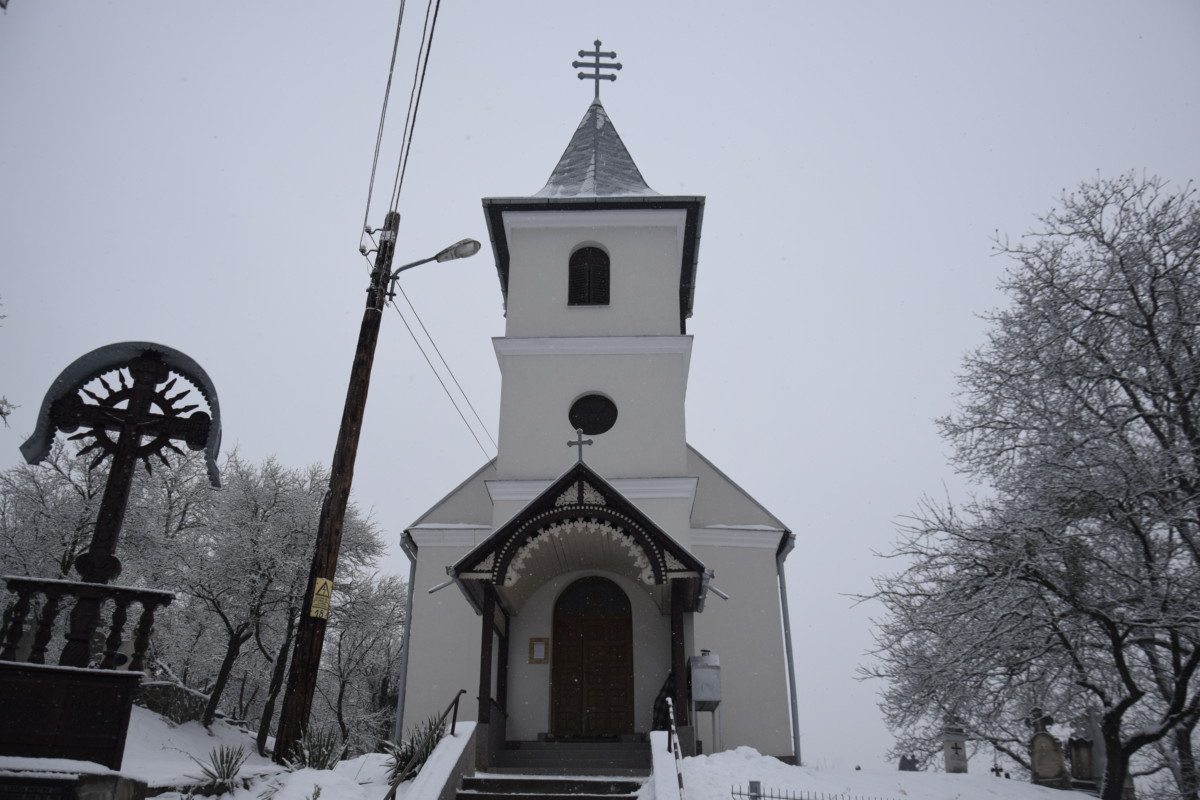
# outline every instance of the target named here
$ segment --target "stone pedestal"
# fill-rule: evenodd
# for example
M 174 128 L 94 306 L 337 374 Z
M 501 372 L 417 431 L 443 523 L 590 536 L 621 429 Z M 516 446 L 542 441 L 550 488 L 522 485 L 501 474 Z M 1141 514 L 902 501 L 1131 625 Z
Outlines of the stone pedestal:
M 966 746 L 967 738 L 964 731 L 960 726 L 948 725 L 943 730 L 942 736 L 943 744 L 945 771 L 952 774 L 957 773 L 963 774 L 968 772 L 968 762 Z
M 0 727 L 0 755 L 46 758 L 61 758 L 94 762 L 113 769 L 120 769 L 134 696 L 142 676 L 140 672 L 79 669 L 0 661 L 0 706 L 3 710 L 4 725 Z
M 147 785 L 139 781 L 112 774 L 83 774 L 27 771 L 10 773 L 0 772 L 0 800 L 146 800 L 149 792 Z

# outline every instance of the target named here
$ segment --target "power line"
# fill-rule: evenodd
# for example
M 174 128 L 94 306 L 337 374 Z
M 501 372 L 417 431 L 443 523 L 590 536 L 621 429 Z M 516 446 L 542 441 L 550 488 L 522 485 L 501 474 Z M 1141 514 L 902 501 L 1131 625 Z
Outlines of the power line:
M 440 0 L 431 0 L 427 5 L 426 14 L 418 56 L 418 63 L 415 70 L 402 141 L 402 151 L 398 164 L 391 202 L 389 210 L 397 210 L 405 175 L 422 94 L 429 59 L 440 6 Z M 424 59 L 419 55 L 424 52 Z M 432 22 L 430 18 L 432 12 Z
M 485 457 L 490 460 L 494 457 L 489 454 L 472 428 L 466 417 L 425 351 L 409 323 L 393 300 L 389 302 L 400 317 L 413 340 L 422 354 L 437 379 L 443 390 Z
M 388 211 L 396 211 L 408 168 L 408 157 L 413 147 L 413 140 L 416 129 L 416 116 L 420 111 L 422 93 L 433 47 L 433 35 L 438 23 L 438 13 L 442 7 L 442 0 L 429 0 L 425 7 L 425 21 L 421 29 L 421 40 L 414 68 L 412 86 L 409 90 L 407 112 L 404 116 L 404 128 L 401 138 L 401 153 L 396 164 L 396 176 L 388 207 Z M 395 75 L 397 55 L 400 51 L 400 38 L 407 0 L 401 0 L 400 11 L 396 18 L 396 32 L 391 48 L 391 59 L 388 69 L 388 83 L 385 87 L 382 105 L 379 110 L 379 123 L 371 166 L 371 178 L 367 188 L 366 208 L 362 217 L 362 233 L 359 240 L 359 252 L 371 263 L 362 236 L 367 236 L 376 247 L 368 226 L 379 164 L 379 153 L 383 146 L 383 138 L 391 95 L 392 79 Z M 401 289 L 401 293 L 425 335 L 467 406 L 494 449 L 500 449 L 457 377 L 407 294 Z M 491 458 L 448 387 L 398 306 L 393 299 L 391 304 L 401 319 L 428 366 L 473 439 L 486 458 Z
M 388 209 L 391 213 L 397 211 L 413 139 L 440 7 L 440 0 L 430 0 L 427 4 L 401 140 L 401 149 Z M 397 21 L 389 70 L 376 138 L 362 231 L 360 235 L 360 252 L 370 262 L 369 252 L 363 241 L 364 235 L 377 248 L 368 225 L 395 68 L 407 0 L 401 0 Z M 401 289 L 407 304 L 477 422 L 495 449 L 497 445 L 424 323 L 408 295 Z M 485 456 L 491 458 L 407 320 L 393 300 L 392 304 L 443 390 Z
M 483 431 L 491 443 L 494 449 L 498 450 L 498 446 L 479 414 L 471 402 L 467 394 L 457 379 L 453 371 L 445 359 L 432 336 L 424 324 L 422 319 L 404 290 L 398 286 L 400 293 L 404 298 L 413 314 L 456 386 Z
M 364 211 L 363 232 L 367 229 L 375 181 L 379 159 L 393 78 L 398 51 L 403 20 L 406 6 L 406 0 L 401 0 L 396 25 L 392 52 L 381 110 L 374 150 L 366 202 Z

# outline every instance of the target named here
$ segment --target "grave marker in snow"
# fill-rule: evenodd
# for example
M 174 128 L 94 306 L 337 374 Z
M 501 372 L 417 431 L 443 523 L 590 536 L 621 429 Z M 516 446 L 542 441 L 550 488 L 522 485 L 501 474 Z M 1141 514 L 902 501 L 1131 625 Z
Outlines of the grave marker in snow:
M 1033 708 L 1026 723 L 1034 732 L 1030 744 L 1030 752 L 1033 782 L 1038 785 L 1067 790 L 1072 788 L 1071 778 L 1066 768 L 1063 750 L 1060 742 L 1048 731 L 1048 727 L 1054 724 L 1054 719 L 1039 708 Z
M 968 773 L 967 751 L 965 745 L 967 738 L 963 727 L 948 722 L 944 727 L 942 733 L 945 769 L 946 773 Z

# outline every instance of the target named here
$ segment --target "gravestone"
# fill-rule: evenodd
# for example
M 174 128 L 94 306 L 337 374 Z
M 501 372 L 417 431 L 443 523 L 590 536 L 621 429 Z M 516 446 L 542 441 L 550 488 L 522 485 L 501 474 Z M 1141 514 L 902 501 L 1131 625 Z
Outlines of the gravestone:
M 943 729 L 942 735 L 944 755 L 945 771 L 949 773 L 968 773 L 967 751 L 965 745 L 967 738 L 963 727 L 953 724 L 947 723 Z
M 1099 713 L 1091 708 L 1087 713 L 1076 719 L 1068 743 L 1071 765 L 1071 774 L 1075 788 L 1090 791 L 1098 790 L 1104 773 L 1106 762 L 1103 737 L 1100 727 Z
M 1034 708 L 1025 723 L 1034 731 L 1030 744 L 1030 756 L 1032 768 L 1032 782 L 1038 785 L 1059 789 L 1070 790 L 1072 786 L 1071 777 L 1067 770 L 1062 745 L 1048 730 L 1048 726 L 1054 724 L 1053 718 L 1038 708 Z
M 920 770 L 919 763 L 915 756 L 911 755 L 901 756 L 899 762 L 899 771 L 911 771 L 915 772 Z

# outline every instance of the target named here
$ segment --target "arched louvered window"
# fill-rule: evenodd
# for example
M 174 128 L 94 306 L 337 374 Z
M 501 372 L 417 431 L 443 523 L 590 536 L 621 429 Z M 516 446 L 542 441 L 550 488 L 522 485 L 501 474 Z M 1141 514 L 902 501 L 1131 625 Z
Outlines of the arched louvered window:
M 586 246 L 578 249 L 571 254 L 569 262 L 569 280 L 568 305 L 609 305 L 609 279 L 610 265 L 609 256 L 598 247 Z

